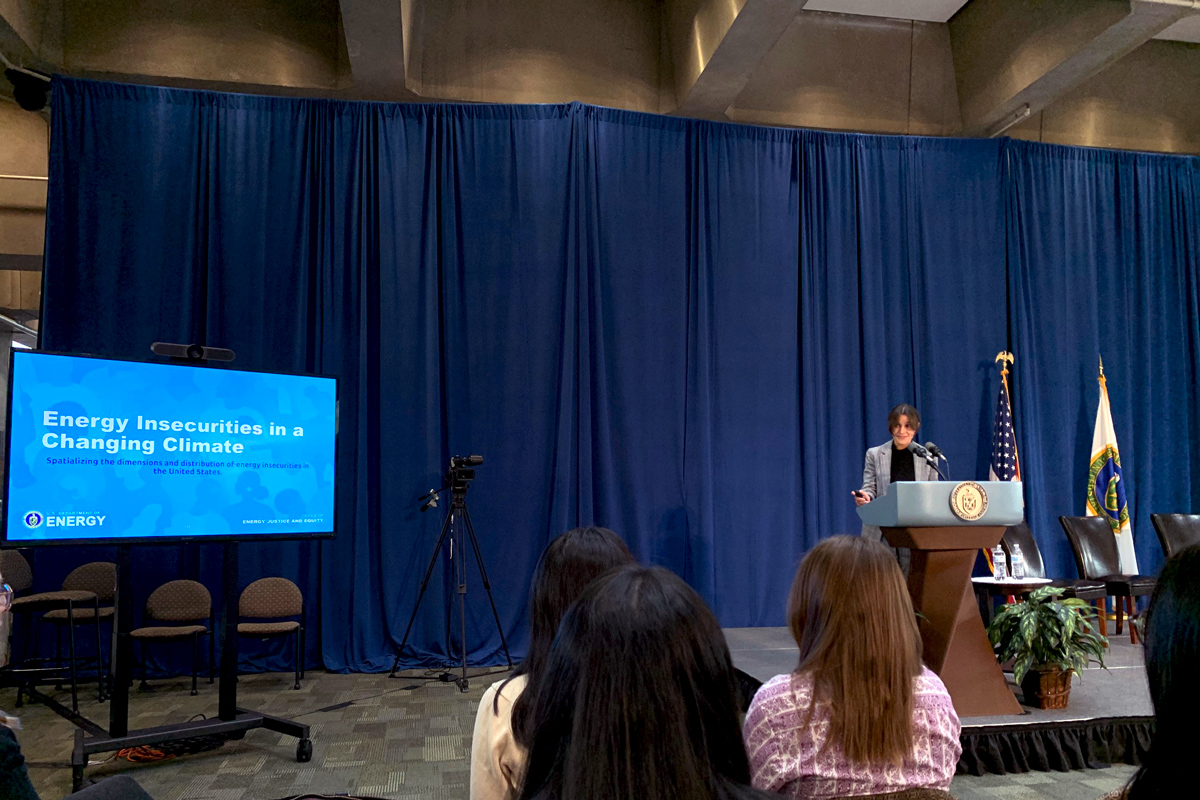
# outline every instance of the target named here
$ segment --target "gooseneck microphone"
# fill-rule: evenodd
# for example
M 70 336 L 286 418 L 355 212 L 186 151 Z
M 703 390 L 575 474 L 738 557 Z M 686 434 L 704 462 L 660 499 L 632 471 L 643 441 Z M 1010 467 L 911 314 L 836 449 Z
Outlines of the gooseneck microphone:
M 942 450 L 934 443 L 930 441 L 925 444 L 924 448 L 933 460 L 930 463 L 944 480 L 949 480 L 948 473 L 948 461 Z M 946 465 L 946 472 L 944 475 L 938 465 L 938 459 Z

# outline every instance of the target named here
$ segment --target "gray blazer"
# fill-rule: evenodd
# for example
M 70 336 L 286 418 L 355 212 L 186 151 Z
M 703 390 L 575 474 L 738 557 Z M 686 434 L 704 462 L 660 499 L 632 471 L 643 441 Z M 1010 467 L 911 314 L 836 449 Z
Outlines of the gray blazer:
M 870 448 L 866 452 L 862 485 L 860 490 L 873 500 L 887 494 L 891 472 L 891 458 L 893 442 L 890 438 L 886 443 Z M 914 455 L 914 473 L 917 481 L 935 481 L 940 479 L 937 471 L 922 458 Z M 877 541 L 883 539 L 879 527 L 863 525 L 862 535 Z

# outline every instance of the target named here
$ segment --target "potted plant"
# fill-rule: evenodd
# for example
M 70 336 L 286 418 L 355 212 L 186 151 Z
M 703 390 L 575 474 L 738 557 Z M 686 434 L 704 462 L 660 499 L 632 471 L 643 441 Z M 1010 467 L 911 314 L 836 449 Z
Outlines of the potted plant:
M 1089 604 L 1076 598 L 1062 598 L 1063 589 L 1047 586 L 1031 592 L 1024 601 L 1003 605 L 987 629 L 989 638 L 1000 663 L 1012 661 L 1014 678 L 1024 693 L 1025 704 L 1041 708 L 1065 708 L 1068 704 L 1072 673 L 1081 673 L 1093 658 L 1104 668 L 1103 654 L 1108 642 L 1096 629 L 1096 612 Z

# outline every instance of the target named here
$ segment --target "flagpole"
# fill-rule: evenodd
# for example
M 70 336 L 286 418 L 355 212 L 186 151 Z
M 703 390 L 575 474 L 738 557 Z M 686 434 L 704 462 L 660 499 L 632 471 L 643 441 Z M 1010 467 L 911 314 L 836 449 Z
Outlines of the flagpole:
M 1002 351 L 996 356 L 995 361 L 1001 363 L 1002 368 L 1001 371 L 1002 384 L 1006 393 L 1009 397 L 1011 406 L 1011 393 L 1008 386 L 1007 379 L 1009 372 L 1008 365 L 1014 363 L 1014 357 L 1012 353 L 1008 351 Z
M 1011 396 L 1007 380 L 1010 371 L 1008 366 L 1014 362 L 1014 355 L 1008 351 L 1000 351 L 993 361 L 1001 365 L 1002 394 L 998 401 L 997 416 L 993 429 L 993 449 L 992 458 L 993 466 L 989 469 L 990 479 L 994 480 L 998 477 L 994 467 L 997 456 L 997 442 L 998 430 L 995 426 L 1000 425 L 1001 415 L 1001 409 L 1004 409 L 1003 417 L 1005 418 L 1008 431 L 1005 436 L 1011 439 L 1011 443 L 1013 467 L 1015 474 L 1012 479 L 1020 480 L 1019 465 L 1019 459 L 1017 454 L 1015 430 L 1012 426 L 1012 413 Z M 991 551 L 985 550 L 984 555 L 989 568 L 996 574 Z M 1009 597 L 1008 602 L 1015 602 L 1015 598 Z

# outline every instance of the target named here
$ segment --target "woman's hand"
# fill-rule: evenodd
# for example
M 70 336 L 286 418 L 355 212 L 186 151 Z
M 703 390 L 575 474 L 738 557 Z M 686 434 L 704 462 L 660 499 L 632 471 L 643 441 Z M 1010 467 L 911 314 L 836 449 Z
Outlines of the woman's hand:
M 851 492 L 855 500 L 856 506 L 861 506 L 871 502 L 871 499 L 868 495 L 861 491 L 855 491 Z

